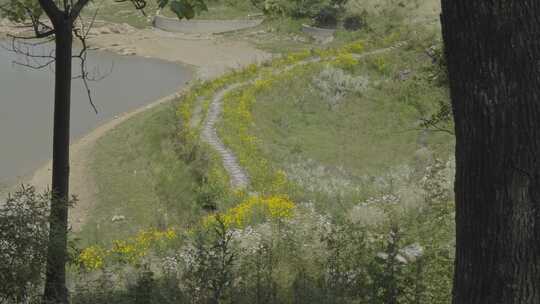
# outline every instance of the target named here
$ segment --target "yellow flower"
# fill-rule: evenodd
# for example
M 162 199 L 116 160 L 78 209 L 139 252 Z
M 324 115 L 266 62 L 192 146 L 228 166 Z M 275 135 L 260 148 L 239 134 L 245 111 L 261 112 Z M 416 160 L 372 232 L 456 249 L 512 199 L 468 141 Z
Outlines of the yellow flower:
M 387 68 L 387 64 L 383 57 L 379 56 L 380 57 L 376 57 L 373 62 L 376 68 L 379 72 L 383 73 L 385 72 Z
M 357 41 L 350 44 L 345 47 L 345 50 L 349 52 L 358 54 L 363 52 L 365 48 L 364 43 L 363 41 Z
M 259 91 L 267 89 L 271 87 L 271 80 L 269 79 L 257 79 L 254 83 L 254 89 L 257 91 Z
M 82 250 L 78 258 L 78 262 L 87 270 L 96 270 L 102 268 L 104 264 L 104 259 L 107 253 L 101 247 L 97 246 L 91 246 Z
M 275 197 L 270 197 L 266 199 L 264 203 L 268 209 L 269 214 L 272 219 L 279 220 L 288 219 L 292 217 L 296 205 L 285 196 L 273 196 Z
M 165 232 L 166 238 L 170 240 L 175 239 L 177 236 L 176 231 L 174 229 L 170 228 L 166 231 Z
M 234 207 L 221 214 L 208 216 L 203 219 L 203 227 L 207 228 L 211 227 L 217 223 L 217 218 L 218 216 L 225 226 L 229 228 L 242 228 L 259 219 L 283 220 L 290 218 L 294 215 L 295 204 L 285 196 L 274 196 L 263 198 L 253 196 Z
M 353 57 L 352 54 L 348 53 L 340 53 L 335 59 L 333 63 L 336 66 L 344 69 L 349 70 L 353 68 L 358 64 L 358 60 Z

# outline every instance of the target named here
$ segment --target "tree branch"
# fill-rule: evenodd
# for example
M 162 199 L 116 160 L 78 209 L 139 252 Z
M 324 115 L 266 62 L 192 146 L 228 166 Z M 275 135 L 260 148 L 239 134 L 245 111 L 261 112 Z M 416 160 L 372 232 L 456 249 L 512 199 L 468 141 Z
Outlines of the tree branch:
M 61 17 L 62 12 L 59 9 L 55 3 L 51 0 L 38 0 L 41 6 L 49 18 L 53 23 L 58 22 Z
M 91 0 L 78 0 L 73 6 L 73 7 L 70 13 L 70 17 L 72 22 L 76 22 L 75 21 L 79 16 L 82 10 L 90 1 Z

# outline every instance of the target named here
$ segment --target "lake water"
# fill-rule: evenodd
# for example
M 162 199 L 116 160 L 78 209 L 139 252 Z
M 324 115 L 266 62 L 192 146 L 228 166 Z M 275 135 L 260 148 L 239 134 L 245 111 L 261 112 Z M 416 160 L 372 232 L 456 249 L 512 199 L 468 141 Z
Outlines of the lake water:
M 54 80 L 52 69 L 34 70 L 12 64 L 14 60 L 24 61 L 24 59 L 0 47 L 0 183 L 9 183 L 32 172 L 52 157 L 52 143 Z M 73 80 L 72 91 L 71 122 L 72 140 L 76 140 L 103 123 L 122 113 L 136 109 L 160 98 L 172 94 L 186 84 L 191 78 L 192 74 L 189 68 L 163 61 L 136 57 L 125 57 L 106 52 L 94 52 L 89 55 L 89 70 L 96 76 L 108 75 L 105 79 L 90 83 L 94 101 L 100 113 L 96 114 L 90 104 L 81 80 Z M 78 70 L 79 60 L 74 60 L 74 70 Z M 35 52 L 44 53 L 43 49 Z

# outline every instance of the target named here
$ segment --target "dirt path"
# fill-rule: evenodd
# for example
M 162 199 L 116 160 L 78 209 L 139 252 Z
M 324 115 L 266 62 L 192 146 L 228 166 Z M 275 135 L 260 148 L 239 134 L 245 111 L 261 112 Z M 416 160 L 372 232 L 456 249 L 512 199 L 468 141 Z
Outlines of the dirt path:
M 109 25 L 94 29 L 90 44 L 102 50 L 111 51 L 126 55 L 134 55 L 165 60 L 175 63 L 182 63 L 194 66 L 199 79 L 208 79 L 216 77 L 229 70 L 241 67 L 251 63 L 264 61 L 270 58 L 269 54 L 256 49 L 245 42 L 226 41 L 210 36 L 178 34 L 149 29 L 143 30 L 137 30 L 125 25 Z M 93 158 L 92 151 L 99 138 L 126 120 L 146 110 L 173 99 L 179 94 L 175 93 L 134 111 L 120 115 L 116 118 L 100 126 L 71 145 L 70 183 L 71 193 L 77 195 L 79 202 L 70 212 L 70 224 L 74 231 L 79 231 L 89 211 L 93 208 L 98 190 L 94 182 L 90 166 Z M 45 190 L 50 188 L 51 174 L 51 161 L 23 181 L 35 186 L 39 190 Z M 5 24 L 3 29 L 0 23 L 0 39 L 2 31 L 7 31 Z
M 223 99 L 225 94 L 249 83 L 239 83 L 230 86 L 218 92 L 214 97 L 210 106 L 204 126 L 201 135 L 202 140 L 214 148 L 219 154 L 223 162 L 223 166 L 229 175 L 232 189 L 244 189 L 249 185 L 250 181 L 249 177 L 244 169 L 240 165 L 235 154 L 230 149 L 225 146 L 219 137 L 215 125 L 219 121 L 223 106 Z
M 247 81 L 230 85 L 215 94 L 210 105 L 210 108 L 203 127 L 201 139 L 215 149 L 222 159 L 223 165 L 229 176 L 231 183 L 231 187 L 235 189 L 244 189 L 250 186 L 250 178 L 245 169 L 238 163 L 238 158 L 233 151 L 224 145 L 217 132 L 216 125 L 219 121 L 223 106 L 223 99 L 226 94 L 237 89 L 254 83 L 258 78 Z M 388 52 L 392 51 L 405 46 L 408 42 L 400 42 L 388 48 L 379 49 L 368 52 L 362 54 L 354 55 L 355 59 L 361 59 L 366 57 Z M 321 58 L 316 57 L 307 59 L 281 69 L 273 72 L 276 75 L 292 70 L 296 67 L 321 61 Z

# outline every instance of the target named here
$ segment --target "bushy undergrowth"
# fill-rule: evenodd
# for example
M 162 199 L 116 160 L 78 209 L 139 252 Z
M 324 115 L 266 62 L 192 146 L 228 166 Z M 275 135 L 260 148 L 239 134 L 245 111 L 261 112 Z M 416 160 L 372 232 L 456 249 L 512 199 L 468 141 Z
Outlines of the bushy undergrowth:
M 46 260 L 46 252 L 48 240 L 48 228 L 49 194 L 38 194 L 33 187 L 23 187 L 7 198 L 5 202 L 0 202 L 0 303 L 21 303 L 32 300 L 35 296 L 39 294 L 44 272 L 44 264 Z
M 229 84 L 256 79 L 246 86 L 225 96 L 221 137 L 238 155 L 242 165 L 249 170 L 256 196 L 246 191 L 230 191 L 219 158 L 207 157 L 207 172 L 218 171 L 212 178 L 201 172 L 202 185 L 221 184 L 218 191 L 207 189 L 210 214 L 191 227 L 176 227 L 156 234 L 163 235 L 174 230 L 174 238 L 164 238 L 160 246 L 151 247 L 137 260 L 124 259 L 120 264 L 109 258 L 119 245 L 93 251 L 107 256 L 98 268 L 83 267 L 84 271 L 97 279 L 95 284 L 111 278 L 120 283 L 104 294 L 119 303 L 135 298 L 153 304 L 158 297 L 162 302 L 190 303 L 449 303 L 453 256 L 453 200 L 452 193 L 453 161 L 443 162 L 435 159 L 427 152 L 417 156 L 417 163 L 394 167 L 383 174 L 375 175 L 360 181 L 351 177 L 347 170 L 329 175 L 327 169 L 321 168 L 321 174 L 305 173 L 307 180 L 298 179 L 311 164 L 286 167 L 282 170 L 267 160 L 259 145 L 261 141 L 249 131 L 253 124 L 252 107 L 260 93 L 269 91 L 280 81 L 293 81 L 300 71 L 312 74 L 315 91 L 322 95 L 362 94 L 372 79 L 349 74 L 359 65 L 350 51 L 363 52 L 361 44 L 356 43 L 343 48 L 314 54 L 307 52 L 291 55 L 259 67 L 253 66 L 211 82 L 198 85 L 184 97 L 178 111 L 183 127 L 178 135 L 184 147 L 180 153 L 187 159 L 201 153 L 212 154 L 209 148 L 199 144 L 200 131 L 211 99 L 214 93 Z M 322 57 L 324 68 L 313 74 L 313 67 L 301 66 L 283 71 L 283 67 L 295 64 L 313 55 Z M 312 201 L 302 194 L 309 186 L 318 191 L 326 190 L 335 194 Z M 388 72 L 384 62 L 372 61 L 372 68 L 383 74 Z M 130 290 L 142 290 L 148 291 L 146 297 Z M 320 81 L 327 82 L 328 89 L 316 85 Z M 80 303 L 84 303 L 84 293 L 77 293 Z M 79 285 L 89 284 L 83 280 Z
M 452 162 L 434 161 L 418 179 L 408 176 L 386 182 L 391 184 L 380 195 L 359 203 L 341 217 L 333 217 L 319 211 L 311 203 L 295 203 L 284 197 L 257 198 L 249 196 L 235 208 L 203 218 L 197 227 L 177 232 L 159 232 L 165 235 L 170 234 L 161 246 L 150 246 L 147 254 L 139 261 L 122 258 L 122 263 L 101 264 L 99 268 L 83 269 L 84 278 L 93 277 L 96 284 L 108 279 L 116 282 L 115 287 L 93 285 L 105 299 L 98 303 L 125 303 L 121 301 L 109 302 L 120 295 L 143 298 L 139 293 L 144 290 L 149 299 L 147 303 L 158 303 L 149 298 L 154 295 L 176 299 L 177 303 L 426 303 L 449 303 L 452 273 L 453 249 Z M 89 303 L 82 300 L 84 293 L 77 293 L 74 303 Z M 79 284 L 91 284 L 86 279 Z
M 399 38 L 388 37 L 375 43 L 355 42 L 337 49 L 307 51 L 289 55 L 258 66 L 254 65 L 209 82 L 197 84 L 181 98 L 176 114 L 181 126 L 174 135 L 178 142 L 175 160 L 188 167 L 194 182 L 193 203 L 199 211 L 186 223 L 163 224 L 154 228 L 146 228 L 127 237 L 85 246 L 78 251 L 69 268 L 72 303 L 188 303 L 199 304 L 234 303 L 329 303 L 373 304 L 402 303 L 450 303 L 454 243 L 453 210 L 453 159 L 439 160 L 428 147 L 412 150 L 409 162 L 400 161 L 367 175 L 351 173 L 352 166 L 330 166 L 321 158 L 304 158 L 301 152 L 310 148 L 300 143 L 287 149 L 293 156 L 277 162 L 261 146 L 266 143 L 252 128 L 262 122 L 254 114 L 254 106 L 276 88 L 307 79 L 311 86 L 303 89 L 305 96 L 297 96 L 292 100 L 294 108 L 316 116 L 335 115 L 375 87 L 401 99 L 397 105 L 372 96 L 385 113 L 406 113 L 411 109 L 429 114 L 432 109 L 418 92 L 430 89 L 421 79 L 399 80 L 399 87 L 386 86 L 401 68 L 396 58 L 381 54 L 364 62 L 356 57 L 371 48 L 391 45 Z M 200 141 L 201 131 L 213 94 L 229 85 L 242 82 L 246 85 L 225 95 L 220 135 L 252 177 L 252 187 L 242 192 L 229 189 L 229 182 L 218 155 Z M 276 125 L 287 127 L 287 121 L 275 121 Z M 280 128 L 268 128 L 269 132 L 281 132 Z M 318 57 L 319 62 L 301 62 Z M 393 106 L 395 112 L 385 111 Z

